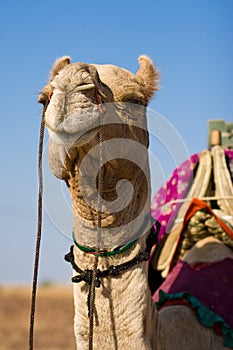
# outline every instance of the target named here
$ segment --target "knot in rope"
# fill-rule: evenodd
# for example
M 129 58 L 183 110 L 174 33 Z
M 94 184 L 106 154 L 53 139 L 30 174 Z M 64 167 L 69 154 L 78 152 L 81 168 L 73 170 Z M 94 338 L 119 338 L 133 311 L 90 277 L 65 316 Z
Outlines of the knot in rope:
M 90 285 L 92 284 L 93 274 L 93 270 L 87 269 L 80 273 L 80 274 L 73 277 L 72 280 L 73 283 L 78 283 L 83 281 Z M 101 284 L 100 277 L 101 279 L 101 273 L 99 269 L 97 269 L 94 283 L 95 285 L 95 287 L 99 288 Z

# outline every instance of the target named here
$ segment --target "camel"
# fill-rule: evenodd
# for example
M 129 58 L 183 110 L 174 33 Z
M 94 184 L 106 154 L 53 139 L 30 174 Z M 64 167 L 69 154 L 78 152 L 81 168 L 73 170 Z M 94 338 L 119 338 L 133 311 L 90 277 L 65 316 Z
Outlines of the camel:
M 75 310 L 74 327 L 77 349 L 88 350 L 89 338 L 89 321 L 88 298 L 92 281 L 95 252 L 99 255 L 95 291 L 93 349 L 104 349 L 106 345 L 109 349 L 168 350 L 208 350 L 228 349 L 223 345 L 223 338 L 215 333 L 211 328 L 205 327 L 200 323 L 191 308 L 186 305 L 176 305 L 165 307 L 158 311 L 153 300 L 148 282 L 148 238 L 154 224 L 150 214 L 151 195 L 148 153 L 149 137 L 147 129 L 146 107 L 159 87 L 159 73 L 149 57 L 144 55 L 139 57 L 139 68 L 136 75 L 119 66 L 109 65 L 88 64 L 80 62 L 71 63 L 70 57 L 64 56 L 55 62 L 50 74 L 49 83 L 43 88 L 38 101 L 44 105 L 45 121 L 49 134 L 49 160 L 51 171 L 56 177 L 65 181 L 72 200 L 74 245 L 67 258 L 73 264 L 74 300 Z M 195 260 L 196 252 L 201 261 L 215 261 L 219 253 L 220 259 L 233 258 L 232 250 L 215 238 L 207 237 L 196 245 L 184 256 L 184 260 L 191 263 Z M 213 250 L 208 247 L 213 246 Z

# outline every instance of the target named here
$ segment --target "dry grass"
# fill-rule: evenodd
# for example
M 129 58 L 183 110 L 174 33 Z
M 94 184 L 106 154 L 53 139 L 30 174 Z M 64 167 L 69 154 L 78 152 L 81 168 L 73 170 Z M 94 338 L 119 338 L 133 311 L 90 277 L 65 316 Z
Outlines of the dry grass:
M 67 287 L 53 286 L 45 286 L 38 289 L 36 311 L 34 342 L 34 350 L 62 350 L 66 349 L 71 350 L 76 350 L 73 330 L 73 316 L 74 314 L 72 292 L 72 286 Z M 0 350 L 24 350 L 28 349 L 29 319 L 30 313 L 30 306 L 31 292 L 30 288 L 22 287 L 0 287 Z

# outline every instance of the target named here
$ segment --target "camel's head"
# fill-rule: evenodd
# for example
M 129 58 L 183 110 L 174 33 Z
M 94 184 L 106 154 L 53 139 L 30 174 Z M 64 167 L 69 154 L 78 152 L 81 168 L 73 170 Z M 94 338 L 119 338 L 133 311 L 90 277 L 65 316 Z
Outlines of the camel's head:
M 51 134 L 55 133 L 65 140 L 67 138 L 72 135 L 76 137 L 76 141 L 91 127 L 95 127 L 99 114 L 99 108 L 98 103 L 104 104 L 108 102 L 126 102 L 146 106 L 158 87 L 158 73 L 149 58 L 141 55 L 139 59 L 140 67 L 136 75 L 122 68 L 111 65 L 97 65 L 81 63 L 80 62 L 71 64 L 69 56 L 64 56 L 56 61 L 51 72 L 50 81 L 44 88 L 39 96 L 39 102 L 44 104 L 50 100 L 45 117 L 47 128 Z
M 98 175 L 99 153 L 94 153 L 100 140 L 100 133 L 102 137 L 101 147 L 103 151 L 104 177 L 103 199 L 108 203 L 117 202 L 114 208 L 109 208 L 108 213 L 119 212 L 122 218 L 122 210 L 116 198 L 120 198 L 117 192 L 120 188 L 124 198 L 122 202 L 126 203 L 130 196 L 130 188 L 126 189 L 120 180 L 125 179 L 132 181 L 144 197 L 141 206 L 149 201 L 149 192 L 147 165 L 147 158 L 148 136 L 146 120 L 146 107 L 158 87 L 158 72 L 149 58 L 145 56 L 139 56 L 139 70 L 134 74 L 122 68 L 111 65 L 102 65 L 79 63 L 70 63 L 70 58 L 66 56 L 56 61 L 52 69 L 49 83 L 44 88 L 39 97 L 39 102 L 44 104 L 45 122 L 50 135 L 49 152 L 50 168 L 55 176 L 66 180 L 73 200 L 74 211 L 88 221 L 92 221 L 95 215 L 90 207 L 96 197 L 94 191 L 96 184 L 96 179 L 94 175 Z M 118 224 L 119 220 L 110 215 L 106 214 L 108 218 L 107 227 L 110 219 L 113 226 Z M 88 198 L 88 209 L 85 201 L 83 197 Z M 133 216 L 138 216 L 138 212 L 134 212 Z M 139 183 L 139 176 L 143 184 Z M 130 207 L 129 212 L 133 212 Z
M 76 146 L 84 144 L 95 136 L 98 131 L 100 113 L 104 114 L 104 124 L 118 123 L 121 122 L 131 124 L 131 119 L 136 126 L 146 126 L 145 119 L 145 108 L 155 92 L 158 88 L 158 73 L 150 59 L 146 56 L 139 56 L 139 62 L 140 66 L 138 72 L 134 74 L 122 68 L 111 65 L 100 65 L 80 63 L 70 63 L 70 59 L 67 55 L 56 61 L 52 69 L 49 82 L 43 89 L 39 96 L 39 102 L 48 106 L 45 115 L 45 121 L 50 137 L 50 148 L 53 148 L 53 156 L 50 157 L 52 170 L 57 177 L 64 177 L 59 169 L 59 175 L 55 168 L 61 165 L 53 163 L 57 151 L 51 146 L 55 143 L 57 148 L 62 147 L 64 155 L 64 145 L 67 154 L 67 149 L 71 150 L 71 145 Z

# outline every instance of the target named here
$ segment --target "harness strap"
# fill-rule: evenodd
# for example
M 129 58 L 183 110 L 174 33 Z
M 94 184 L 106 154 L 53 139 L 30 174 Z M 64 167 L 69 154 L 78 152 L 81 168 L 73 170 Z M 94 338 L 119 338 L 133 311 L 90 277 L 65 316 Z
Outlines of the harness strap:
M 95 285 L 98 288 L 101 284 L 100 279 L 106 277 L 111 276 L 115 276 L 119 275 L 123 272 L 140 263 L 143 261 L 147 261 L 149 258 L 149 252 L 145 250 L 145 251 L 138 253 L 138 255 L 134 258 L 127 262 L 123 263 L 119 265 L 111 265 L 108 269 L 102 270 L 102 271 L 98 269 L 97 271 Z M 78 283 L 83 281 L 90 285 L 91 285 L 92 281 L 92 278 L 93 270 L 87 269 L 83 271 L 82 269 L 78 267 L 74 260 L 74 256 L 73 251 L 74 246 L 72 245 L 69 253 L 65 255 L 65 261 L 70 262 L 73 268 L 73 269 L 79 274 L 71 278 L 73 283 Z
M 99 255 L 99 257 L 105 257 L 114 255 L 123 253 L 133 246 L 136 242 L 138 240 L 135 240 L 121 247 L 114 248 L 114 249 L 109 251 L 107 250 L 100 250 Z M 95 254 L 95 249 L 90 247 L 83 246 L 81 245 L 75 240 L 74 233 L 72 233 L 73 237 L 74 245 L 82 251 L 86 253 Z
M 155 225 L 153 225 L 147 238 L 146 243 L 147 245 L 145 251 L 138 253 L 136 257 L 127 262 L 123 263 L 119 265 L 111 265 L 108 269 L 102 270 L 97 269 L 95 284 L 96 288 L 100 287 L 101 283 L 100 279 L 105 277 L 112 276 L 116 276 L 140 263 L 149 259 L 151 250 L 153 246 L 157 243 L 158 235 L 160 227 L 160 223 L 156 220 Z M 91 285 L 92 281 L 93 270 L 89 269 L 83 270 L 75 263 L 73 250 L 75 245 L 71 245 L 70 252 L 65 255 L 64 259 L 71 264 L 73 269 L 79 274 L 71 278 L 73 283 L 78 283 L 83 281 L 90 285 Z
M 119 265 L 112 265 L 107 269 L 101 271 L 98 267 L 95 272 L 91 269 L 82 270 L 75 262 L 73 250 L 74 250 L 74 244 L 70 248 L 70 252 L 66 254 L 64 258 L 67 262 L 71 263 L 72 267 L 78 274 L 72 277 L 72 282 L 75 283 L 86 282 L 89 286 L 89 291 L 87 297 L 88 316 L 91 321 L 91 290 L 92 286 L 99 288 L 101 285 L 101 279 L 110 276 L 118 276 L 122 273 L 144 261 L 148 261 L 149 260 L 152 248 L 158 241 L 158 237 L 161 226 L 158 220 L 154 220 L 153 224 L 151 228 L 148 236 L 146 240 L 146 248 L 143 252 L 139 252 L 134 258 L 127 262 L 123 263 Z M 128 249 L 134 244 L 138 241 L 136 240 L 129 244 L 117 253 L 122 253 Z M 105 253 L 105 254 L 101 256 L 107 256 L 111 255 Z M 77 244 L 74 239 L 75 247 Z M 81 248 L 78 246 L 79 250 Z M 94 276 L 94 281 L 92 280 Z
M 137 241 L 137 240 L 145 234 L 144 231 L 147 229 L 148 223 L 151 223 L 152 227 L 155 226 L 150 233 L 147 239 L 147 248 L 149 244 L 150 246 L 150 251 L 153 246 L 153 245 L 158 243 L 158 234 L 161 226 L 159 222 L 153 218 L 149 213 L 145 218 L 137 234 L 135 239 L 122 246 L 119 246 L 111 250 L 105 249 L 100 249 L 98 253 L 99 257 L 105 257 L 123 253 L 132 247 Z M 80 250 L 86 253 L 95 254 L 95 248 L 93 247 L 84 246 L 77 242 L 75 236 L 74 232 L 72 232 L 73 241 L 75 246 Z M 149 242 L 150 239 L 150 244 Z

